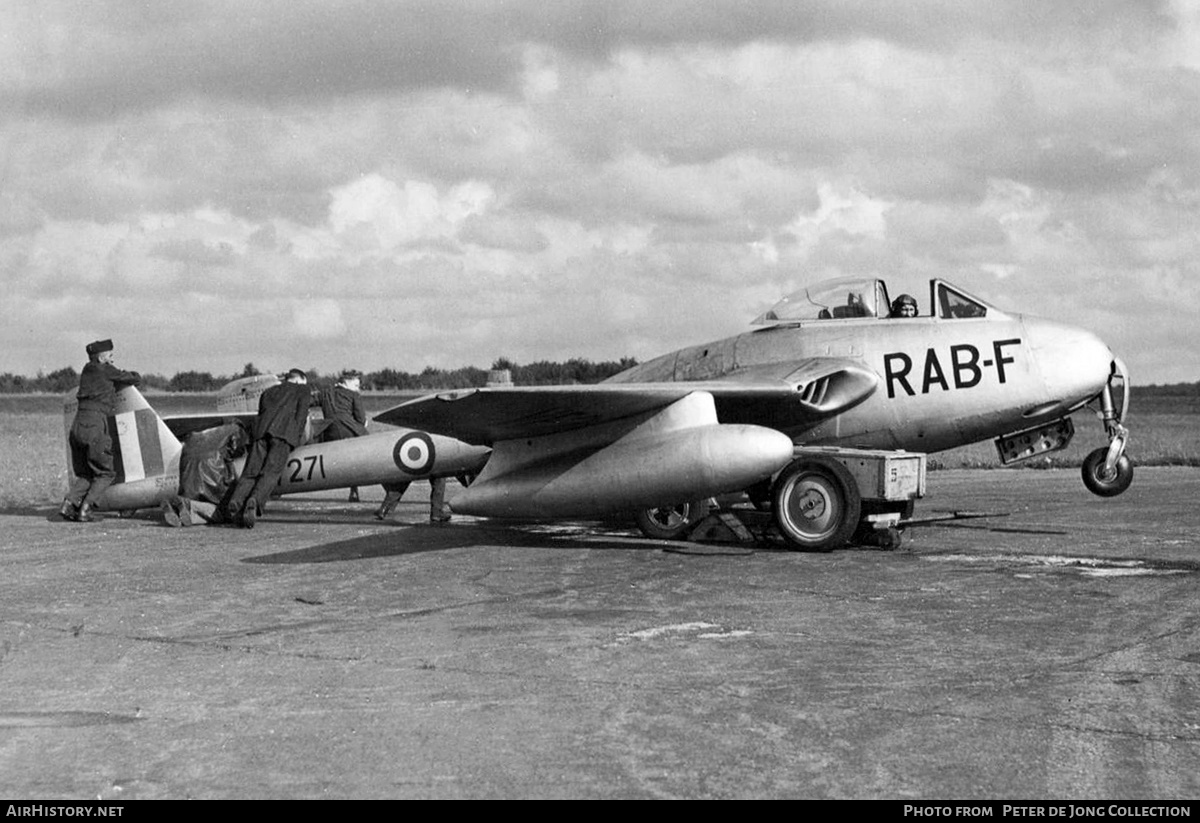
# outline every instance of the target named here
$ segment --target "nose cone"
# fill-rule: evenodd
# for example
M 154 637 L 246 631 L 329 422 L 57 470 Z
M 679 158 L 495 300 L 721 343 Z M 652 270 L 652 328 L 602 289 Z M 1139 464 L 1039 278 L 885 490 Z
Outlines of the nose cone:
M 1096 396 L 1106 385 L 1112 372 L 1114 356 L 1109 347 L 1094 334 L 1079 328 L 1036 318 L 1024 318 L 1027 336 L 1049 398 L 1059 401 L 1067 407 L 1074 407 Z

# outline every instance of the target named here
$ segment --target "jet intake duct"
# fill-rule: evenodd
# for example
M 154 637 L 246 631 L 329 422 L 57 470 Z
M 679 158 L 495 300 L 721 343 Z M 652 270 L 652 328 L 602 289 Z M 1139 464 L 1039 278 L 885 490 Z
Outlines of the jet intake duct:
M 829 390 L 830 379 L 826 377 L 803 386 L 798 389 L 803 402 L 817 409 L 820 409 L 825 400 Z
M 600 425 L 544 437 L 499 442 L 480 477 L 452 501 L 453 510 L 465 514 L 501 517 L 587 516 L 629 511 L 698 499 L 745 488 L 767 477 L 787 464 L 792 456 L 792 440 L 776 430 L 754 425 L 719 425 L 711 393 L 697 391 L 659 410 Z
M 828 416 L 841 412 L 862 401 L 874 391 L 879 381 L 878 375 L 862 364 L 846 361 L 836 362 L 836 367 L 831 372 L 832 359 L 816 359 L 789 375 L 786 379 L 796 384 L 797 392 L 802 403 L 812 414 Z

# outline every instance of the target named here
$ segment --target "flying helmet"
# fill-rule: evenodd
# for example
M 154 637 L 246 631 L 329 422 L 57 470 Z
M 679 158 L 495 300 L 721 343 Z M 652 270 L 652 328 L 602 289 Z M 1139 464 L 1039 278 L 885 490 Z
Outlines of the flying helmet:
M 913 315 L 917 313 L 917 302 L 911 295 L 904 293 L 896 298 L 892 305 L 892 310 L 893 314 L 900 314 L 903 307 L 911 307 L 913 311 Z

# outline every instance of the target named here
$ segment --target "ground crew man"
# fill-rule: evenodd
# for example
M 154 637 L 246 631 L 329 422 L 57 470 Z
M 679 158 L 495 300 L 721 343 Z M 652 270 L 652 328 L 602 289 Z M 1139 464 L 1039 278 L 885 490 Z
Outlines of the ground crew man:
M 116 391 L 120 388 L 139 385 L 141 378 L 137 372 L 119 370 L 112 362 L 114 346 L 111 339 L 93 341 L 85 347 L 90 361 L 83 367 L 77 397 L 78 407 L 68 436 L 74 479 L 59 511 L 62 519 L 90 523 L 92 510 L 103 493 L 114 481 L 115 473 L 112 443 L 107 420 L 115 414 Z
M 446 479 L 442 477 L 430 478 L 431 491 L 430 504 L 430 521 L 436 523 L 446 522 L 451 519 L 451 515 L 445 502 Z M 384 483 L 385 497 L 379 508 L 375 513 L 375 519 L 384 520 L 391 516 L 393 511 L 410 485 L 407 481 L 391 483 Z
M 329 441 L 361 436 L 367 434 L 367 420 L 360 392 L 361 371 L 346 370 L 341 373 L 338 383 L 322 392 L 320 401 L 323 415 L 329 423 L 323 432 L 322 440 Z
M 299 369 L 291 369 L 282 383 L 272 386 L 262 393 L 252 434 L 253 441 L 242 473 L 224 505 L 221 520 L 252 529 L 259 513 L 278 483 L 291 450 L 301 443 L 306 429 L 309 408 L 313 403 L 305 372 Z
M 320 400 L 323 415 L 327 423 L 322 435 L 322 440 L 326 442 L 361 436 L 367 434 L 367 420 L 360 392 L 361 372 L 354 370 L 344 370 L 341 374 L 338 383 L 322 392 Z M 352 486 L 349 495 L 349 502 L 359 502 L 358 486 Z

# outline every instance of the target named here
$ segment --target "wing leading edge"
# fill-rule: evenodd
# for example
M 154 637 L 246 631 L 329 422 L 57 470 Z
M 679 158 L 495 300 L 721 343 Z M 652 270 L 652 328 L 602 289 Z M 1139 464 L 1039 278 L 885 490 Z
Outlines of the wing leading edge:
M 416 399 L 379 413 L 374 419 L 390 425 L 413 427 L 459 439 L 470 444 L 490 446 L 502 441 L 539 437 L 588 428 L 664 408 L 694 392 L 707 392 L 713 396 L 719 420 L 723 423 L 751 423 L 789 431 L 813 425 L 858 404 L 874 391 L 879 381 L 878 375 L 859 361 L 841 358 L 813 358 L 740 370 L 714 381 L 482 388 L 440 393 Z

